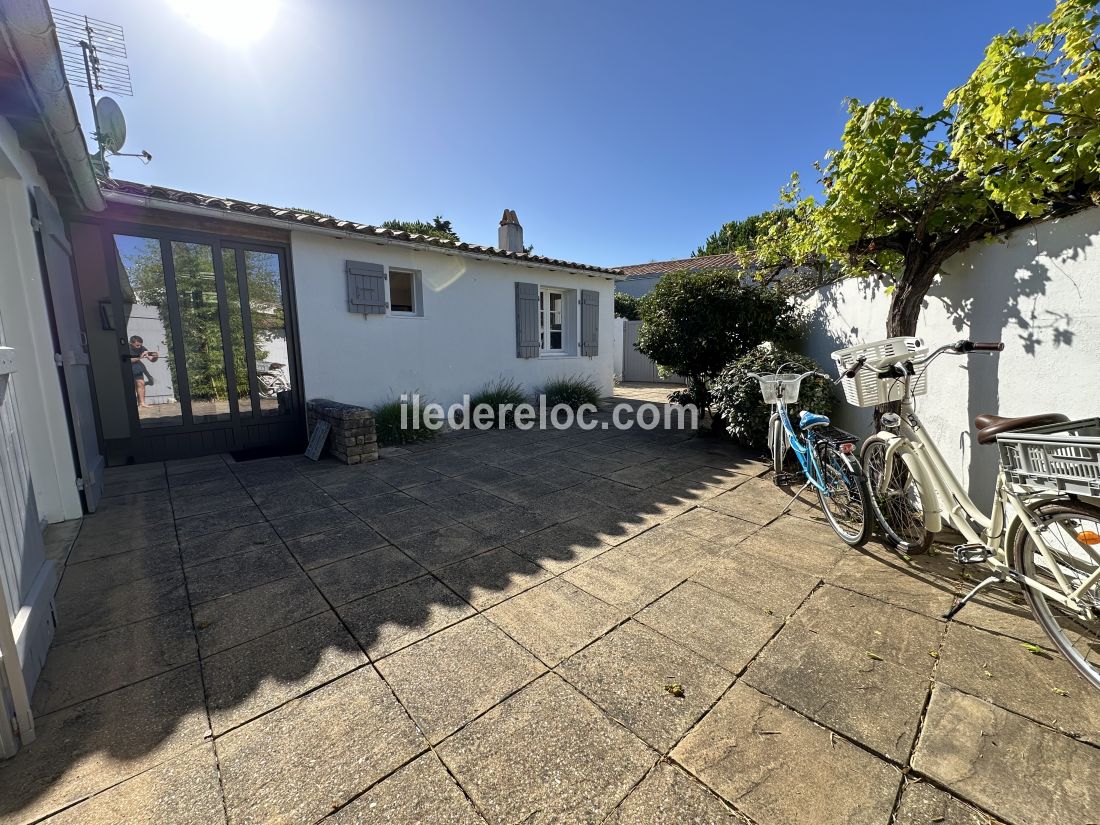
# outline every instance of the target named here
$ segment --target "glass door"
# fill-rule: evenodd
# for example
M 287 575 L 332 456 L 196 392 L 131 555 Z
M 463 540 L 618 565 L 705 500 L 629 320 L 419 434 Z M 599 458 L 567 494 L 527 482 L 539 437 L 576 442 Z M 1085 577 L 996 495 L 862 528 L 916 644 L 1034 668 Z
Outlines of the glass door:
M 124 390 L 133 435 L 209 429 L 234 429 L 233 444 L 243 444 L 241 428 L 254 421 L 294 415 L 291 348 L 288 343 L 285 303 L 285 258 L 283 250 L 236 242 L 198 241 L 117 233 L 111 234 L 116 276 L 109 300 L 101 301 L 104 329 L 114 330 L 123 364 Z

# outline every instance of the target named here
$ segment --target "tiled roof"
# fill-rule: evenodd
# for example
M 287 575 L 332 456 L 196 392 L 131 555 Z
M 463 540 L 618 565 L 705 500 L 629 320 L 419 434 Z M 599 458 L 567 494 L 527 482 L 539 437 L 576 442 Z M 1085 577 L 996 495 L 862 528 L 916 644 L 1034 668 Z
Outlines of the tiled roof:
M 619 271 L 625 275 L 627 279 L 635 278 L 659 276 L 669 272 L 686 270 L 691 271 L 706 271 L 718 269 L 736 268 L 741 265 L 737 255 L 732 253 L 656 262 L 618 267 Z
M 102 179 L 99 185 L 109 201 L 112 193 L 117 193 L 173 203 L 191 205 L 218 212 L 231 219 L 234 213 L 284 221 L 291 226 L 310 226 L 422 245 L 552 267 L 617 276 L 622 274 L 617 270 L 552 258 L 535 254 L 510 252 L 496 248 L 357 223 L 322 214 L 294 208 L 283 208 L 233 199 L 206 195 L 163 187 L 113 179 Z

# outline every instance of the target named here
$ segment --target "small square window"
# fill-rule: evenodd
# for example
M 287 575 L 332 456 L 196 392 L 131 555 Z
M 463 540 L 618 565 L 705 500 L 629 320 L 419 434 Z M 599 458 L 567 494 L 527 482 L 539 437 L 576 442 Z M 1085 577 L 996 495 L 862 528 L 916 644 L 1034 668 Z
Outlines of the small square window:
M 412 314 L 418 314 L 416 273 L 411 271 L 391 269 L 389 273 L 390 303 L 390 309 L 391 313 Z

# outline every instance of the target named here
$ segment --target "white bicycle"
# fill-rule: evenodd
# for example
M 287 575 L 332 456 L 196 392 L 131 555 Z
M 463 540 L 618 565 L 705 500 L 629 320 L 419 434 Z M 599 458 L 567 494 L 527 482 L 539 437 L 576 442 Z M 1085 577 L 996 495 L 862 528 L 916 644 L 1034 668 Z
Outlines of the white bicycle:
M 890 542 L 904 553 L 927 551 L 934 534 L 948 524 L 966 539 L 953 550 L 959 564 L 985 564 L 990 575 L 954 604 L 943 618 L 950 619 L 987 586 L 1010 581 L 1021 585 L 1031 610 L 1054 645 L 1094 688 L 1100 689 L 1100 418 L 1072 421 L 1060 413 L 1011 418 L 983 414 L 975 419 L 979 444 L 998 444 L 1001 464 L 990 515 L 983 513 L 962 488 L 917 415 L 912 398 L 927 391 L 926 370 L 939 355 L 1001 351 L 1004 344 L 961 341 L 928 352 L 917 338 L 893 338 L 833 352 L 848 402 L 864 408 L 899 401 L 900 412 L 881 415 L 882 430 L 864 441 L 860 459 L 869 488 L 871 508 Z

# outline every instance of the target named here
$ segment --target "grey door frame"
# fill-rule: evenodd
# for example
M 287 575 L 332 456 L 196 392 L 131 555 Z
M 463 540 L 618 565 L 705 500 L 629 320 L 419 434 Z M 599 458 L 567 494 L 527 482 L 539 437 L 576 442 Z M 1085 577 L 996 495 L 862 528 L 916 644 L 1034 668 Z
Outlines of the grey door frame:
M 99 228 L 113 314 L 116 319 L 124 319 L 118 256 L 114 240 L 116 234 L 155 239 L 160 243 L 177 384 L 181 407 L 181 425 L 142 429 L 135 405 L 128 398 L 126 405 L 129 427 L 130 455 L 138 460 L 158 458 L 146 449 L 148 443 L 165 436 L 209 433 L 232 430 L 232 443 L 245 447 L 232 358 L 224 358 L 231 421 L 195 422 L 192 411 L 174 265 L 171 249 L 172 242 L 202 244 L 211 248 L 219 306 L 219 317 L 223 346 L 230 341 L 222 249 L 236 250 L 238 286 L 242 306 L 247 306 L 247 287 L 241 288 L 242 279 L 247 281 L 243 268 L 244 251 L 266 252 L 278 255 L 291 386 L 290 407 L 284 415 L 258 416 L 258 381 L 256 377 L 253 343 L 246 337 L 250 392 L 253 400 L 254 422 L 261 424 L 281 425 L 292 424 L 305 436 L 304 399 L 295 294 L 289 244 L 265 240 L 251 240 L 246 237 L 111 219 L 89 221 Z M 123 387 L 132 386 L 132 374 L 119 337 L 119 365 L 123 375 Z M 178 456 L 206 454 L 215 451 L 199 447 Z M 243 312 L 248 334 L 251 329 L 250 314 Z

